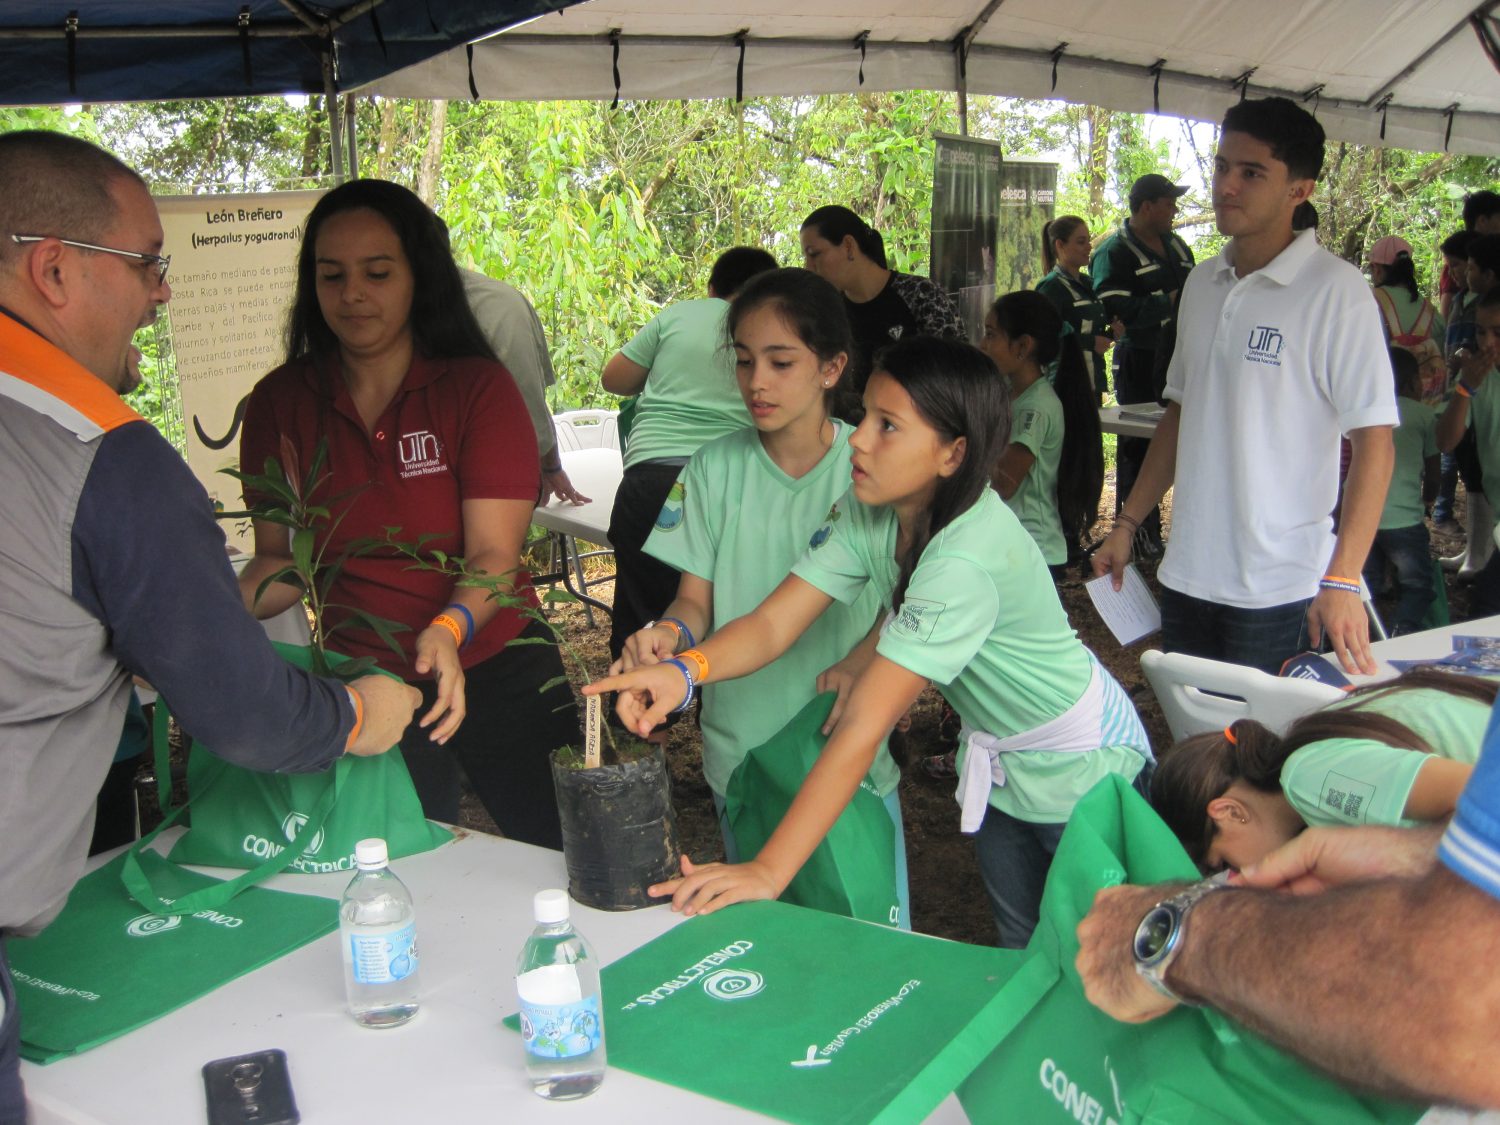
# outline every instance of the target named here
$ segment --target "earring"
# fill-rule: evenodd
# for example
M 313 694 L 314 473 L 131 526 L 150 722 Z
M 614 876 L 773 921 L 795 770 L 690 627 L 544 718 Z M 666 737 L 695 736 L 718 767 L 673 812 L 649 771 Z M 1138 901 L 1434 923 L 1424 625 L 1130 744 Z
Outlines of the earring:
M 1249 823 L 1247 819 L 1243 814 L 1239 814 L 1234 817 L 1236 822 L 1240 824 L 1244 824 Z

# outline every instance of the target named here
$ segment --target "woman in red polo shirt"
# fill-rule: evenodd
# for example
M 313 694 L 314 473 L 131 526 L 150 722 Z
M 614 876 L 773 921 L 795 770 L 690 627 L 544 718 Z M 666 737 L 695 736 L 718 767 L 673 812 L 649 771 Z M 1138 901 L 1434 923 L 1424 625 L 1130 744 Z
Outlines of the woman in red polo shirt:
M 476 324 L 463 295 L 461 278 L 431 210 L 405 187 L 379 180 L 356 180 L 329 191 L 310 213 L 298 259 L 295 301 L 288 326 L 288 361 L 262 379 L 247 400 L 240 463 L 256 473 L 289 442 L 304 473 L 322 440 L 328 443 L 327 479 L 318 495 L 333 515 L 321 533 L 331 561 L 352 541 L 397 528 L 400 540 L 465 558 L 470 568 L 494 574 L 519 573 L 520 554 L 539 489 L 537 448 L 523 399 Z M 506 837 L 560 849 L 561 837 L 547 753 L 578 740 L 577 711 L 566 683 L 538 690 L 563 670 L 554 647 L 506 648 L 520 635 L 546 635 L 539 625 L 438 573 L 415 569 L 399 552 L 376 552 L 349 558 L 328 595 L 330 625 L 354 610 L 401 623 L 402 661 L 371 630 L 351 626 L 335 633 L 332 646 L 351 656 L 369 655 L 422 690 L 425 700 L 401 747 L 428 817 L 457 821 L 461 770 Z M 279 524 L 254 522 L 255 557 L 240 578 L 248 605 L 264 578 L 290 561 L 289 531 Z M 278 583 L 252 609 L 270 616 L 296 601 L 296 590 Z

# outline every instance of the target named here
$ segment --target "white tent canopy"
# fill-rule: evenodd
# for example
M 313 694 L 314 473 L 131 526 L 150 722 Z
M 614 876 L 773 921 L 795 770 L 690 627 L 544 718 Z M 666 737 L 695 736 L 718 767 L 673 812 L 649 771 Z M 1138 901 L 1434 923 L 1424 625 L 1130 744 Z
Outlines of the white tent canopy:
M 390 96 L 512 100 L 701 98 L 930 89 L 1031 98 L 1053 97 L 1125 110 L 1217 121 L 1244 89 L 1251 97 L 1275 93 L 1306 100 L 1332 138 L 1413 149 L 1500 155 L 1500 0 L 1291 0 L 924 0 L 594 0 L 558 11 L 467 49 L 448 52 L 379 80 L 366 89 Z

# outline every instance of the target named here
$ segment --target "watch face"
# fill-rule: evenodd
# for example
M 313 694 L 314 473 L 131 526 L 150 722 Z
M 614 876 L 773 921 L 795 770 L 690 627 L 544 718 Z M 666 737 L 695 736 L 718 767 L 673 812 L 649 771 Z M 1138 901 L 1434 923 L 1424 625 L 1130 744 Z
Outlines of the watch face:
M 1147 914 L 1138 927 L 1134 940 L 1134 954 L 1137 961 L 1149 964 L 1162 955 L 1175 925 L 1175 912 L 1159 904 Z

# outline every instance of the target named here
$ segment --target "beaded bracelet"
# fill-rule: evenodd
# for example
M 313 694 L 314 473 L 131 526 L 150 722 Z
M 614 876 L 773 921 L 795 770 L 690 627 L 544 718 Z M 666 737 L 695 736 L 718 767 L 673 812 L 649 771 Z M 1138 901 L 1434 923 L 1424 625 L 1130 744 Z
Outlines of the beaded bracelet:
M 651 628 L 660 625 L 664 625 L 672 628 L 679 638 L 685 638 L 687 648 L 692 649 L 696 643 L 694 636 L 686 624 L 680 619 L 672 617 L 664 617 L 648 623 L 647 628 Z
M 1362 585 L 1357 581 L 1330 575 L 1325 575 L 1318 584 L 1321 589 L 1337 590 L 1362 595 Z
M 675 714 L 686 711 L 694 698 L 695 686 L 692 675 L 688 667 L 682 660 L 675 658 L 670 658 L 662 663 L 669 664 L 677 667 L 682 674 L 686 685 L 686 695 L 682 702 L 669 713 Z
M 449 610 L 456 610 L 462 615 L 467 625 L 467 636 L 460 644 L 460 648 L 466 648 L 472 641 L 476 631 L 475 624 L 472 614 L 468 608 L 458 603 L 451 603 L 444 607 L 445 612 Z
M 455 645 L 461 647 L 464 643 L 462 628 L 457 620 L 445 613 L 440 613 L 431 620 L 430 625 L 440 626 L 448 630 L 454 639 Z
M 677 655 L 684 661 L 689 661 L 696 667 L 695 683 L 700 683 L 704 681 L 709 673 L 709 662 L 703 653 L 695 648 L 690 648 Z

